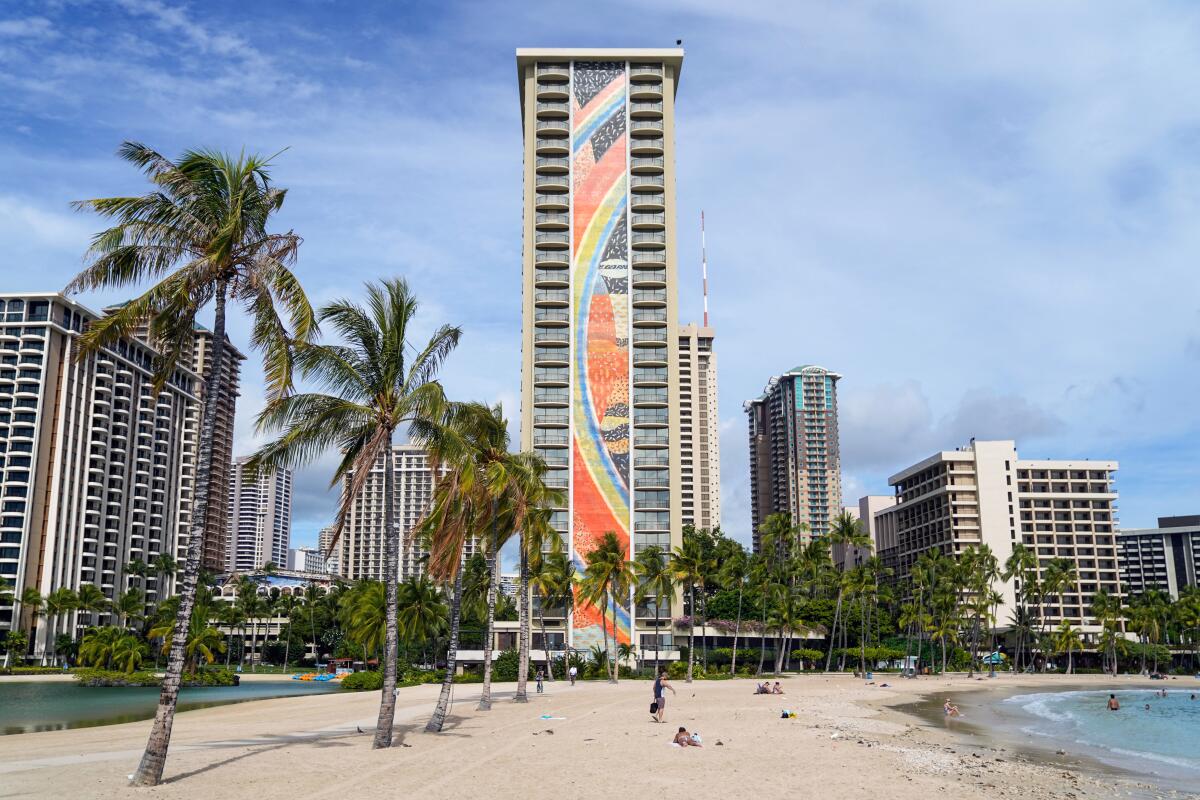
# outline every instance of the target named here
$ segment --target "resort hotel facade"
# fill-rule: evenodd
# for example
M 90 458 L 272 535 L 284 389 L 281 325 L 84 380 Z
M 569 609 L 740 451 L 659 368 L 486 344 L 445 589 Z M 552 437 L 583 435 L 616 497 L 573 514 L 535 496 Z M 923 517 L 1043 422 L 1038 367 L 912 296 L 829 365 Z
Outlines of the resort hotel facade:
M 200 413 L 201 376 L 187 366 L 178 366 L 160 392 L 153 391 L 152 371 L 158 354 L 143 339 L 133 336 L 80 359 L 79 335 L 99 314 L 58 293 L 0 294 L 0 529 L 0 577 L 9 583 L 16 599 L 29 587 L 45 596 L 62 587 L 77 591 L 84 583 L 96 586 L 109 600 L 131 586 L 145 590 L 147 602 L 158 602 L 172 593 L 173 575 L 150 568 L 144 576 L 130 572 L 128 565 L 136 560 L 149 564 L 164 554 L 183 559 L 192 529 L 192 508 Z M 75 633 L 80 626 L 116 620 L 110 613 L 75 611 L 53 617 L 38 615 L 30 650 L 36 657 L 51 647 L 56 633 Z M 12 603 L 0 606 L 0 631 L 26 626 L 31 616 Z M 215 542 L 206 552 L 220 552 Z
M 667 551 L 681 544 L 683 527 L 675 177 L 675 101 L 684 54 L 681 49 L 518 49 L 516 55 L 524 149 L 523 276 L 521 449 L 536 451 L 550 467 L 549 483 L 565 491 L 566 503 L 554 512 L 553 525 L 564 537 L 577 570 L 584 571 L 587 556 L 608 532 L 614 533 L 630 560 L 650 545 Z M 566 647 L 584 650 L 603 641 L 601 614 L 618 642 L 635 644 L 640 651 L 671 647 L 671 617 L 683 611 L 674 598 L 658 598 L 635 608 L 630 595 L 601 610 L 577 597 L 570 619 L 549 621 L 565 633 Z M 655 605 L 662 625 L 655 628 Z

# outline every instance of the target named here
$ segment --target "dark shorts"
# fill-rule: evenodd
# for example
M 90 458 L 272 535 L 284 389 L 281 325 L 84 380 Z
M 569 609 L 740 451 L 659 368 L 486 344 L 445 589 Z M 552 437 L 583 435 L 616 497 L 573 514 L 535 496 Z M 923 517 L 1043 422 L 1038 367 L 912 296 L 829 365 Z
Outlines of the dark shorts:
M 665 696 L 656 697 L 654 700 L 658 705 L 659 710 L 665 709 L 666 704 L 666 700 Z

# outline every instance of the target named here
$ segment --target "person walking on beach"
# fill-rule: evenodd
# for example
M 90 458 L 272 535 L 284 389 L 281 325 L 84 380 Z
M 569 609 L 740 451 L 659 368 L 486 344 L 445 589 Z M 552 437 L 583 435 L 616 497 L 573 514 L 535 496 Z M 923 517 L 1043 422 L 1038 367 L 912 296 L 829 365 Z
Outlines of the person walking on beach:
M 569 669 L 569 675 L 570 685 L 573 686 L 575 685 L 577 674 L 577 668 L 573 663 Z
M 543 687 L 544 674 L 543 670 L 539 668 L 536 674 L 536 692 L 539 694 L 544 693 L 544 685 Z
M 669 683 L 666 670 L 662 669 L 657 679 L 655 680 L 653 690 L 656 709 L 654 718 L 656 722 L 660 723 L 664 722 L 664 716 L 666 703 L 664 689 L 668 689 L 674 694 L 676 693 L 674 689 Z
M 1120 710 L 1120 704 L 1114 694 L 1110 694 L 1109 699 L 1107 705 L 1108 710 L 1112 711 L 1116 711 Z

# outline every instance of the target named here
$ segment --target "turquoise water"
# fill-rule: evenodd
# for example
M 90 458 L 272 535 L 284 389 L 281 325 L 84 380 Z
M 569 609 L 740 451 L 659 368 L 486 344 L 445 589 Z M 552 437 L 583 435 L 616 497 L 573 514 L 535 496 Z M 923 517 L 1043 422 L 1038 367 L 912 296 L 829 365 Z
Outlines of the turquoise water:
M 14 734 L 115 724 L 153 718 L 160 690 L 152 687 L 83 687 L 67 682 L 6 682 L 0 682 L 0 735 Z M 245 701 L 339 691 L 338 684 L 287 680 L 245 683 L 236 687 L 183 688 L 180 693 L 178 708 L 183 711 Z
M 1114 691 L 1121 705 L 1120 711 L 1107 711 L 1108 691 L 1098 690 L 1024 694 L 1007 698 L 1002 705 L 1020 712 L 1018 719 L 1023 733 L 1072 752 L 1082 751 L 1097 759 L 1121 768 L 1168 778 L 1194 787 L 1200 785 L 1200 681 L 1188 681 L 1181 689 L 1166 685 L 1167 697 L 1156 696 L 1155 689 L 1135 689 Z

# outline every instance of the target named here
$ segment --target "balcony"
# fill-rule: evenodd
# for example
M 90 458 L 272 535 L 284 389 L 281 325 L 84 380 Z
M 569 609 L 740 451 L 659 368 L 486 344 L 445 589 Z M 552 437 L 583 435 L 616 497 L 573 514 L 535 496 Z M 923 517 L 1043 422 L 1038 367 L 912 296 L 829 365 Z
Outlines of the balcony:
M 632 191 L 637 192 L 662 192 L 665 186 L 664 175 L 646 175 L 638 176 L 634 175 L 630 180 L 630 186 Z
M 629 114 L 632 119 L 647 119 L 661 120 L 663 112 L 663 102 L 639 102 L 635 101 L 630 103 L 629 108 Z M 543 104 L 539 104 L 539 109 Z
M 636 157 L 645 156 L 662 156 L 664 152 L 664 140 L 660 138 L 633 138 L 630 142 L 630 151 L 631 155 Z
M 633 321 L 634 325 L 644 325 L 649 326 L 666 325 L 667 321 L 667 314 L 665 309 L 649 308 L 637 308 L 633 314 Z
M 566 307 L 569 302 L 569 295 L 567 291 L 562 290 L 556 291 L 539 291 L 535 292 L 535 303 L 539 308 L 546 307 Z
M 537 156 L 542 157 L 564 157 L 569 155 L 568 139 L 564 137 L 556 138 L 538 138 L 535 145 L 535 151 Z
M 535 186 L 539 192 L 548 191 L 557 191 L 566 192 L 569 188 L 569 177 L 566 173 L 556 175 L 538 175 L 535 179 Z
M 568 349 L 559 347 L 550 347 L 548 348 L 535 348 L 534 357 L 534 363 L 535 367 L 566 367 L 568 363 Z
M 546 174 L 566 174 L 569 170 L 569 160 L 564 157 L 538 157 L 535 162 L 535 169 L 539 175 Z
M 553 309 L 537 308 L 535 311 L 535 323 L 540 326 L 549 327 L 565 327 L 569 321 L 569 315 L 567 311 Z
M 556 138 L 567 137 L 570 131 L 569 121 L 562 119 L 547 119 L 545 120 L 538 120 L 536 124 L 536 132 L 539 137 L 552 137 Z
M 553 368 L 535 369 L 534 374 L 534 385 L 537 387 L 558 388 L 567 386 L 569 376 L 565 366 L 561 368 Z
M 568 84 L 564 82 L 557 83 L 538 83 L 536 92 L 539 104 L 564 101 L 568 99 Z M 645 99 L 654 99 L 648 95 Z
M 661 80 L 663 77 L 663 67 L 659 64 L 631 64 L 629 70 L 629 77 L 631 81 L 646 80 Z
M 663 98 L 663 87 L 661 82 L 653 82 L 649 83 L 635 83 L 630 85 L 629 92 L 629 96 L 631 100 L 638 101 L 653 101 L 661 102 Z
M 565 214 L 540 213 L 535 216 L 535 226 L 538 231 L 560 231 L 567 230 L 569 223 L 569 216 Z
M 665 250 L 655 250 L 637 251 L 632 254 L 632 263 L 635 269 L 641 266 L 652 268 L 665 268 L 666 257 Z
M 538 289 L 566 289 L 569 285 L 567 271 L 560 269 L 549 270 L 545 269 L 538 269 L 535 278 L 535 287 Z
M 569 197 L 565 194 L 537 194 L 535 197 L 535 207 L 540 211 L 552 212 L 555 211 L 567 211 L 569 207 Z
M 637 348 L 633 354 L 633 363 L 634 367 L 665 367 L 667 364 L 667 352 L 665 348 Z
M 569 115 L 568 105 L 566 102 L 554 103 L 538 102 L 536 105 L 536 115 L 539 120 L 554 119 L 566 120 Z
M 665 165 L 665 158 L 661 156 L 656 157 L 636 157 L 631 160 L 631 172 L 638 174 L 660 174 L 664 171 Z
M 565 407 L 568 402 L 568 391 L 542 390 L 534 392 L 533 400 L 535 407 Z
M 570 243 L 570 238 L 568 233 L 562 232 L 540 232 L 535 234 L 535 243 L 538 248 L 543 250 L 556 249 L 565 249 L 569 247 Z
M 630 219 L 631 227 L 634 231 L 663 231 L 665 228 L 665 214 L 660 213 L 658 214 L 633 214 Z
M 644 407 L 651 408 L 667 406 L 668 398 L 666 391 L 650 390 L 641 391 L 635 390 L 633 394 L 633 400 L 635 407 Z
M 556 266 L 562 268 L 568 267 L 569 263 L 569 256 L 567 250 L 548 250 L 535 253 L 535 264 L 540 267 L 552 268 Z
M 536 67 L 536 77 L 539 79 L 566 81 L 570 78 L 569 64 L 545 64 L 539 63 Z
M 533 425 L 540 427 L 566 427 L 569 423 L 569 416 L 566 414 L 559 414 L 543 413 L 533 415 Z
M 535 345 L 550 344 L 561 344 L 565 345 L 569 343 L 569 335 L 566 331 L 538 329 L 534 333 L 534 341 Z
M 667 295 L 664 289 L 657 291 L 635 291 L 632 295 L 632 301 L 635 308 L 665 308 L 667 301 Z
M 660 327 L 655 329 L 641 330 L 634 331 L 633 338 L 633 342 L 635 346 L 663 346 L 667 344 L 667 338 L 666 331 Z
M 632 278 L 632 285 L 634 289 L 661 289 L 666 287 L 666 271 L 662 269 L 639 269 L 633 271 Z
M 638 369 L 634 369 L 633 379 L 634 385 L 638 387 L 657 386 L 666 386 L 668 381 L 668 377 L 666 368 L 642 368 Z
M 636 193 L 631 196 L 630 200 L 631 210 L 636 214 L 643 214 L 649 212 L 663 212 L 665 208 L 665 199 L 663 194 L 659 193 Z
M 650 470 L 639 471 L 635 474 L 634 483 L 635 489 L 669 489 L 669 470 L 654 469 Z
M 653 137 L 662 138 L 664 135 L 664 127 L 662 119 L 650 120 L 633 119 L 630 124 L 630 130 L 631 136 L 635 138 L 648 137 Z

